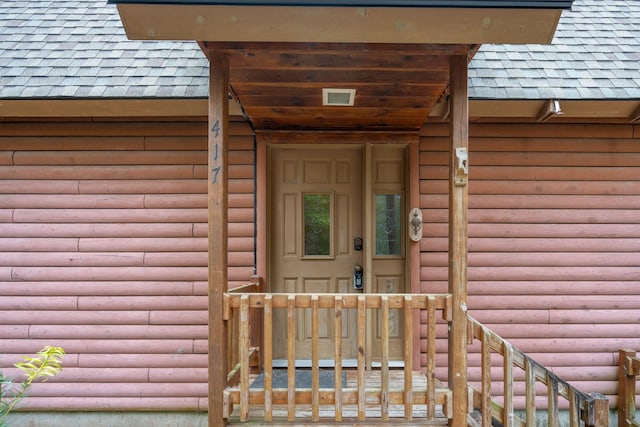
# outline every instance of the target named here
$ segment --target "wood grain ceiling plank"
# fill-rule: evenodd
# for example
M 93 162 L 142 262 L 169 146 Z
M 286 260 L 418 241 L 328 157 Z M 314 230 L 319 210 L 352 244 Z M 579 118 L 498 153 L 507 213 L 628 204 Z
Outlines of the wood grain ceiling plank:
M 362 83 L 356 83 L 354 84 L 332 84 L 331 88 L 352 88 L 356 89 L 356 96 L 382 97 L 393 96 L 404 96 L 438 98 L 443 92 L 446 87 L 446 83 L 427 85 L 406 85 L 398 83 L 380 83 L 376 84 Z M 281 96 L 285 97 L 304 96 L 321 96 L 321 89 L 326 86 L 322 83 L 314 83 L 292 84 L 283 82 L 270 84 L 245 82 L 243 83 L 236 83 L 232 85 L 235 93 L 240 97 L 245 96 Z
M 231 65 L 234 70 L 247 68 L 270 69 L 355 69 L 401 71 L 413 70 L 448 71 L 448 56 L 437 56 L 413 54 L 401 54 L 394 52 L 345 52 L 331 53 L 250 51 L 242 50 L 229 55 Z
M 403 71 L 346 69 L 338 71 L 334 70 L 279 70 L 247 69 L 233 69 L 231 81 L 234 86 L 237 82 L 248 83 L 261 82 L 265 84 L 300 83 L 324 83 L 328 84 L 339 83 L 350 84 L 361 83 L 373 84 L 393 82 L 401 82 L 405 84 L 425 85 L 434 84 L 441 84 L 445 85 L 448 80 L 448 71 Z
M 358 92 L 356 94 L 354 107 L 382 107 L 431 108 L 437 101 L 439 97 L 399 96 L 361 96 Z M 243 95 L 239 100 L 245 105 L 256 107 L 317 107 L 322 106 L 322 94 L 318 91 L 314 96 L 277 96 Z
M 354 119 L 365 119 L 377 121 L 379 119 L 407 119 L 419 117 L 426 118 L 425 114 L 428 114 L 429 109 L 403 108 L 367 108 L 345 107 L 279 107 L 275 108 L 269 107 L 247 107 L 247 113 L 251 115 L 262 117 L 292 119 L 303 119 L 306 117 L 311 117 L 315 119 L 340 120 L 345 119 L 349 120 Z
M 408 85 L 397 83 L 378 83 L 374 84 L 364 83 L 340 84 L 335 83 L 330 87 L 335 88 L 352 88 L 356 89 L 356 96 L 368 96 L 375 97 L 398 96 L 431 97 L 439 97 L 446 87 L 446 83 L 426 85 Z M 316 96 L 321 93 L 321 89 L 326 86 L 322 83 L 304 83 L 294 84 L 283 82 L 270 84 L 246 82 L 241 83 L 235 83 L 232 85 L 235 92 L 240 96 Z

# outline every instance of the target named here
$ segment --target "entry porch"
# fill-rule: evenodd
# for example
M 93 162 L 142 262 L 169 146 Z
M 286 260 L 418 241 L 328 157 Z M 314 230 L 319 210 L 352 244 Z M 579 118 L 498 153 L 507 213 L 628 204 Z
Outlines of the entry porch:
M 556 426 L 562 398 L 571 412 L 571 425 L 606 425 L 606 400 L 581 393 L 467 315 L 468 189 L 468 63 L 482 43 L 550 43 L 562 8 L 571 7 L 571 2 L 452 1 L 400 2 L 297 2 L 203 1 L 196 5 L 171 2 L 137 4 L 132 0 L 116 0 L 128 35 L 135 38 L 197 40 L 210 62 L 208 143 L 209 393 L 209 426 L 221 426 L 228 423 L 357 424 L 388 423 L 391 418 L 399 415 L 404 423 L 466 425 L 472 408 L 480 408 L 483 426 L 490 426 L 493 418 L 505 425 L 536 425 L 536 406 L 545 407 L 549 426 Z M 272 261 L 284 256 L 270 245 L 268 215 L 274 211 L 268 204 L 270 165 L 266 150 L 270 137 L 292 144 L 398 144 L 398 134 L 407 148 L 407 191 L 404 209 L 417 214 L 399 228 L 414 234 L 401 241 L 405 293 L 389 294 L 366 292 L 361 294 L 269 293 L 281 288 Z M 449 122 L 448 177 L 448 254 L 447 294 L 429 295 L 421 291 L 421 274 L 425 266 L 421 258 L 420 169 L 417 135 L 437 106 L 441 120 Z M 228 129 L 230 96 L 254 128 L 256 139 L 255 223 L 256 227 L 255 272 L 275 283 L 256 282 L 232 291 L 228 290 L 228 207 L 229 155 Z M 357 271 L 365 271 L 364 283 L 370 283 L 374 252 L 371 246 L 372 226 L 365 213 L 363 234 L 347 235 L 347 241 L 364 237 L 363 253 L 353 255 Z M 392 309 L 402 312 L 403 362 L 392 368 L 389 346 L 389 320 Z M 333 383 L 320 385 L 320 328 L 333 329 L 331 346 Z M 482 379 L 473 391 L 468 380 L 467 347 L 476 340 L 482 348 Z M 347 312 L 355 324 L 356 360 L 353 369 L 344 363 L 342 332 Z M 278 356 L 286 354 L 286 386 L 274 385 L 274 334 L 286 335 L 286 352 L 278 346 Z M 492 400 L 492 355 L 502 360 L 503 400 Z M 297 316 L 310 318 L 306 339 L 311 348 L 300 355 L 296 347 Z M 520 381 L 526 391 L 526 422 L 515 416 L 514 387 Z M 311 384 L 297 385 L 295 366 L 299 359 L 309 360 Z M 374 323 L 379 324 L 379 358 L 373 360 L 366 335 Z M 436 353 L 447 355 L 446 387 L 436 380 Z M 362 201 L 369 204 L 372 184 L 366 173 Z M 423 346 L 427 363 L 415 363 L 414 346 Z M 291 253 L 332 258 L 336 252 L 302 253 L 297 249 Z M 535 394 L 543 390 L 548 397 L 543 406 Z M 287 327 L 273 328 L 276 313 Z M 262 375 L 262 383 L 256 387 L 255 376 Z
M 256 277 L 254 281 L 224 294 L 224 320 L 229 334 L 226 344 L 229 369 L 223 394 L 223 420 L 230 425 L 243 425 L 248 422 L 269 425 L 366 425 L 394 423 L 404 425 L 450 425 L 454 420 L 454 400 L 452 390 L 436 377 L 437 326 L 450 320 L 453 299 L 450 294 L 286 294 L 263 293 L 264 281 Z M 468 345 L 480 344 L 482 360 L 482 379 L 480 383 L 467 385 L 466 424 L 489 426 L 495 421 L 507 426 L 532 426 L 545 421 L 551 426 L 559 425 L 559 409 L 568 409 L 571 426 L 608 426 L 608 400 L 601 395 L 584 393 L 569 384 L 472 318 L 467 318 Z M 368 364 L 363 351 L 359 351 L 355 365 L 345 363 L 342 353 L 342 322 L 349 311 L 357 312 L 358 348 L 365 349 L 367 317 L 377 312 L 382 333 L 380 359 Z M 273 314 L 280 309 L 287 315 L 287 362 L 284 368 L 273 368 Z M 401 310 L 404 315 L 404 358 L 398 364 L 391 361 L 389 355 L 389 314 L 391 310 Z M 319 358 L 319 313 L 328 309 L 334 320 L 333 360 L 328 364 Z M 414 366 L 412 359 L 415 334 L 413 316 L 422 313 L 427 315 L 427 329 L 421 335 L 427 347 L 427 369 Z M 311 316 L 312 354 L 296 353 L 296 316 Z M 503 371 L 502 384 L 504 391 L 499 400 L 492 397 L 493 380 L 491 370 L 497 356 Z M 518 416 L 515 409 L 523 393 L 520 389 L 524 389 L 524 410 Z M 462 355 L 450 351 L 450 357 L 466 357 L 466 352 Z M 542 404 L 537 393 L 546 394 Z M 300 359 L 308 362 L 301 367 Z

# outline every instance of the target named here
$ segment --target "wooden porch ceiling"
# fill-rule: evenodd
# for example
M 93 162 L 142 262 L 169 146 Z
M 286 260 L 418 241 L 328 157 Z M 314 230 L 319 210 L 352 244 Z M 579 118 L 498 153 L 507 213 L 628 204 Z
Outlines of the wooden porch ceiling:
M 415 130 L 421 127 L 440 98 L 446 92 L 449 82 L 449 63 L 452 56 L 470 56 L 474 51 L 475 45 L 323 43 L 200 42 L 201 47 L 207 56 L 216 51 L 225 53 L 229 59 L 231 92 L 242 107 L 256 130 L 305 129 L 364 130 Z M 354 106 L 323 106 L 322 88 L 339 89 L 356 89 Z

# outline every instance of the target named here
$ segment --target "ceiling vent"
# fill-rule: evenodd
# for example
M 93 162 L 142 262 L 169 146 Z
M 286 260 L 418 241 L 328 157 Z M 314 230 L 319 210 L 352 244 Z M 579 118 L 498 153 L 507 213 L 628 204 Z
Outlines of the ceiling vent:
M 354 106 L 355 94 L 356 90 L 353 89 L 322 88 L 323 98 L 323 106 Z

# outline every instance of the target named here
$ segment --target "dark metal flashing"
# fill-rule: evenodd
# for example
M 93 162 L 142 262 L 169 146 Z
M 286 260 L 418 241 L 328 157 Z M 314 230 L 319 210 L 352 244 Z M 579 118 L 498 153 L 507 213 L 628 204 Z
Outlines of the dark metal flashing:
M 498 8 L 521 9 L 570 9 L 574 0 L 345 0 L 214 0 L 108 0 L 108 3 L 117 4 L 133 4 L 200 5 L 254 6 L 307 6 L 312 7 L 316 6 L 345 7 L 408 7 L 431 8 Z

